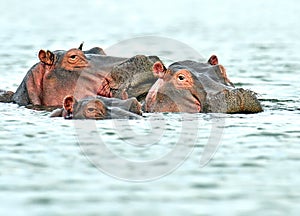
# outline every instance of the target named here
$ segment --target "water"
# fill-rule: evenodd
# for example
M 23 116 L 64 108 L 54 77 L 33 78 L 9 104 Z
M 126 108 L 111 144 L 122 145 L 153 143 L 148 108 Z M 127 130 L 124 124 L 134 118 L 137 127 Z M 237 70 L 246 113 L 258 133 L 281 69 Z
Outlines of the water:
M 13 0 L 0 2 L 0 85 L 1 89 L 15 90 L 28 70 L 37 60 L 37 54 L 40 49 L 67 49 L 78 46 L 84 40 L 86 49 L 95 46 L 107 48 L 123 40 L 139 36 L 158 36 L 172 38 L 188 45 L 207 58 L 212 54 L 217 54 L 221 63 L 226 66 L 228 75 L 237 86 L 251 89 L 259 93 L 265 112 L 252 115 L 200 114 L 190 115 L 186 121 L 179 114 L 164 114 L 154 118 L 148 115 L 145 119 L 127 123 L 123 121 L 98 121 L 92 130 L 86 132 L 86 136 L 99 135 L 120 158 L 129 158 L 134 161 L 155 159 L 170 152 L 176 145 L 182 124 L 198 126 L 197 136 L 193 134 L 194 128 L 181 133 L 191 140 L 184 144 L 189 150 L 185 161 L 183 156 L 172 160 L 183 161 L 170 173 L 153 181 L 135 183 L 117 179 L 105 174 L 95 167 L 85 155 L 74 122 L 61 119 L 50 119 L 47 112 L 29 110 L 13 104 L 0 104 L 0 165 L 0 215 L 7 215 L 221 215 L 298 215 L 300 196 L 300 151 L 299 144 L 300 132 L 299 117 L 300 111 L 299 34 L 300 4 L 297 0 L 262 1 L 258 0 L 246 1 L 229 0 L 225 1 L 150 1 L 102 1 L 98 0 L 76 1 L 20 1 Z M 212 160 L 203 167 L 200 166 L 200 159 L 210 136 L 211 128 L 216 121 L 224 122 L 218 129 L 223 132 L 220 143 Z M 120 175 L 146 176 L 172 163 L 171 159 L 138 172 L 132 167 L 124 167 L 108 158 L 103 160 Z M 164 131 L 161 141 L 150 146 L 138 147 L 131 144 L 138 142 L 144 143 L 151 129 L 147 120 L 152 118 L 158 132 Z M 127 132 L 133 128 L 139 136 L 128 136 L 122 141 L 119 136 L 116 124 Z M 157 51 L 158 56 L 166 53 L 162 50 Z

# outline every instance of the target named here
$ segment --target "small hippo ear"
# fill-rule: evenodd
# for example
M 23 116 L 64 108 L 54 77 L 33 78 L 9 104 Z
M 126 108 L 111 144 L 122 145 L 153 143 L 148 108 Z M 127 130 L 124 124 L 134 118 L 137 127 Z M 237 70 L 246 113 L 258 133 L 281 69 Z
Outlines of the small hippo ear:
M 156 62 L 155 62 L 152 68 L 154 76 L 158 77 L 156 76 L 161 77 L 162 75 L 162 73 L 166 71 L 166 67 L 164 66 L 162 62 L 158 61 Z
M 218 64 L 218 59 L 216 55 L 212 55 L 209 59 L 208 62 L 209 64 L 214 65 L 218 65 L 219 63 Z
M 68 113 L 73 113 L 73 106 L 76 101 L 76 99 L 71 95 L 69 95 L 65 97 L 63 101 L 63 107 L 67 112 Z
M 78 49 L 82 51 L 84 42 L 82 42 L 78 48 Z
M 55 58 L 55 54 L 54 54 L 50 51 L 40 50 L 38 56 L 41 62 L 43 62 L 45 64 L 49 65 L 53 65 Z

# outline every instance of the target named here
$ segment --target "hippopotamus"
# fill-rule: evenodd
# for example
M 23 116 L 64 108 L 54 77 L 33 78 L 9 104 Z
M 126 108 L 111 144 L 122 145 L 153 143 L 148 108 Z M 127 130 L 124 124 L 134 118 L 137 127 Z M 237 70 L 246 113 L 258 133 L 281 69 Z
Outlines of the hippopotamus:
M 151 89 L 146 97 L 145 112 L 186 112 L 193 113 L 202 112 L 207 113 L 211 112 L 220 113 L 255 113 L 263 111 L 263 110 L 255 92 L 241 88 L 235 88 L 234 84 L 228 79 L 224 66 L 220 65 L 216 55 L 211 56 L 207 62 L 199 62 L 188 60 L 176 62 L 172 64 L 167 68 L 160 62 L 156 62 L 153 67 L 153 73 L 158 79 Z
M 141 118 L 142 113 L 141 109 L 141 105 L 136 98 L 131 98 L 123 100 L 115 98 L 108 98 L 99 96 L 93 97 L 88 97 L 81 99 L 77 101 L 73 95 L 67 95 L 63 100 L 63 108 L 57 109 L 51 113 L 50 117 L 63 117 L 66 119 L 93 119 L 97 120 L 108 119 L 121 119 L 125 118 L 136 119 Z
M 35 106 L 56 107 L 61 107 L 61 103 L 66 95 L 73 95 L 78 100 L 85 97 L 98 95 L 108 97 L 113 97 L 125 99 L 131 97 L 137 97 L 140 101 L 144 99 L 150 88 L 156 80 L 152 72 L 152 65 L 156 62 L 161 60 L 155 56 L 150 56 L 138 55 L 131 58 L 127 58 L 107 56 L 102 48 L 96 47 L 86 51 L 82 51 L 82 43 L 79 48 L 74 48 L 67 51 L 63 50 L 57 50 L 52 52 L 48 50 L 40 50 L 38 54 L 39 62 L 30 68 L 20 85 L 12 96 L 8 97 L 3 93 L 1 97 L 3 102 L 14 102 L 20 105 L 26 106 L 31 105 Z

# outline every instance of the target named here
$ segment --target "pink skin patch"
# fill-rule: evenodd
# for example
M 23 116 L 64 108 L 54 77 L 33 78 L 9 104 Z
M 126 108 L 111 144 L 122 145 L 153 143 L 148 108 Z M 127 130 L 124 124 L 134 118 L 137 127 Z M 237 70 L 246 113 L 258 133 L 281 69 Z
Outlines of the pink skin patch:
M 147 111 L 151 111 L 150 107 L 154 105 L 152 104 L 155 104 L 157 93 L 162 85 L 164 84 L 164 81 L 162 79 L 158 79 L 153 85 L 149 91 L 147 95 L 145 101 L 146 99 L 146 109 Z
M 195 98 L 194 100 L 194 104 L 195 103 L 197 108 L 197 112 L 201 112 L 201 108 L 202 110 L 201 105 L 201 104 L 198 99 Z

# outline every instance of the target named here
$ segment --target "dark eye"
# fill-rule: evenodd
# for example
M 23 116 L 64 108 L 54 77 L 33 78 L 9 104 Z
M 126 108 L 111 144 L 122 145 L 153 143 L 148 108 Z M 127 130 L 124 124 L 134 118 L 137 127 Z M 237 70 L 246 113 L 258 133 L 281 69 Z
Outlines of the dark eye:
M 185 79 L 185 76 L 181 74 L 178 76 L 178 78 L 181 82 L 182 81 Z
M 75 55 L 71 55 L 70 58 L 71 60 L 75 60 L 77 56 Z
M 95 111 L 95 108 L 88 108 L 88 111 L 91 112 Z

